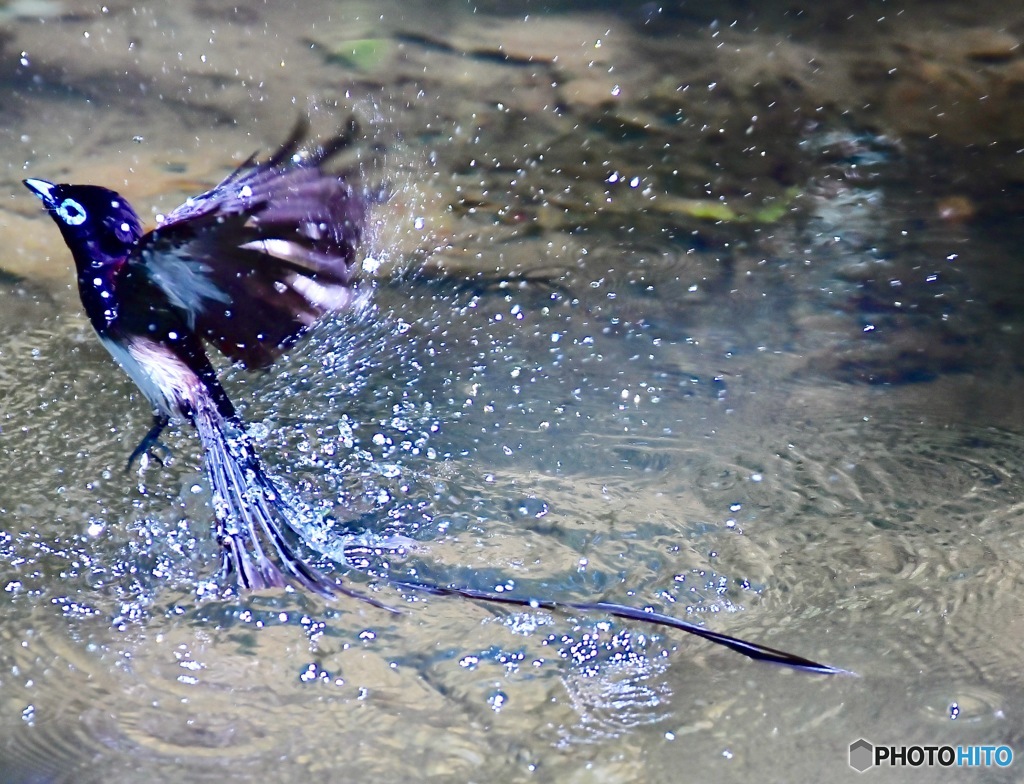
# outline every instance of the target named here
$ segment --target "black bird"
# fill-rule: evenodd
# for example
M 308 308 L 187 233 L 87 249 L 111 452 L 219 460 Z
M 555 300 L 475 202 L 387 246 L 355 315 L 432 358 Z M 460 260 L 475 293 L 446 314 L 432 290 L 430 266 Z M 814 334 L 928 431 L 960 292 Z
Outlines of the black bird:
M 267 474 L 205 351 L 204 341 L 250 368 L 265 368 L 320 317 L 352 305 L 359 249 L 371 203 L 380 197 L 355 184 L 353 173 L 332 172 L 325 165 L 355 137 L 355 123 L 320 147 L 304 147 L 308 124 L 301 121 L 283 146 L 265 162 L 251 157 L 213 189 L 188 200 L 165 217 L 154 230 L 144 234 L 138 215 L 122 196 L 105 188 L 28 179 L 23 182 L 41 200 L 60 229 L 75 261 L 81 302 L 102 343 L 148 398 L 154 410 L 154 424 L 127 461 L 161 447 L 158 436 L 171 421 L 190 421 L 200 436 L 212 494 L 223 569 L 244 590 L 283 587 L 289 580 L 326 598 L 342 593 L 391 611 L 373 598 L 351 590 L 304 562 L 292 544 L 301 531 L 298 512 Z M 755 659 L 824 674 L 845 671 L 665 615 L 614 603 L 522 598 L 472 589 L 385 578 L 396 587 L 501 604 L 603 613 L 687 631 Z
M 23 183 L 41 199 L 59 228 L 75 260 L 79 291 L 84 308 L 102 343 L 147 397 L 154 410 L 154 424 L 128 461 L 159 446 L 158 435 L 173 420 L 190 420 L 201 437 L 225 569 L 244 590 L 284 586 L 283 570 L 301 586 L 330 597 L 338 586 L 297 556 L 280 521 L 293 528 L 296 512 L 265 473 L 233 405 L 217 377 L 204 348 L 203 340 L 251 368 L 266 368 L 286 346 L 324 314 L 352 304 L 357 250 L 364 232 L 369 198 L 343 174 L 329 173 L 324 165 L 354 137 L 354 125 L 312 152 L 301 149 L 308 126 L 302 121 L 278 152 L 262 163 L 250 158 L 212 190 L 188 200 L 165 217 L 155 230 L 144 234 L 139 217 L 125 198 L 106 188 L 27 179 Z

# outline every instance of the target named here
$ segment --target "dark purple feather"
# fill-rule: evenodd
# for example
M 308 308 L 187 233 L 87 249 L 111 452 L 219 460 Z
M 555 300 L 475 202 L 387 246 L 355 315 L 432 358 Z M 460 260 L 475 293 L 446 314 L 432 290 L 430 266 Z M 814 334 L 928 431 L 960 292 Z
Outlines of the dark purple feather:
M 285 346 L 326 313 L 342 310 L 352 303 L 358 246 L 364 233 L 369 199 L 364 191 L 350 183 L 350 174 L 326 171 L 325 164 L 352 139 L 354 125 L 316 150 L 300 153 L 307 126 L 301 121 L 288 141 L 265 163 L 250 159 L 210 191 L 189 200 L 169 214 L 157 229 L 143 238 L 128 261 L 137 266 L 182 310 L 194 330 L 233 360 L 245 362 L 249 367 L 264 367 L 278 357 Z

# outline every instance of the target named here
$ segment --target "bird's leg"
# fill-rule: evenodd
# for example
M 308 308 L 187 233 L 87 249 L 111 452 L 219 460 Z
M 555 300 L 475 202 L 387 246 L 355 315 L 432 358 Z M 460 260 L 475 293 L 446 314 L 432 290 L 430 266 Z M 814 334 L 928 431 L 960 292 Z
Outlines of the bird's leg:
M 156 454 L 156 450 L 162 451 L 165 456 L 170 456 L 171 450 L 159 440 L 159 436 L 170 421 L 168 414 L 158 413 L 153 416 L 153 425 L 128 458 L 125 471 L 129 472 L 135 460 L 145 454 L 149 454 L 163 466 L 164 462 L 160 455 Z

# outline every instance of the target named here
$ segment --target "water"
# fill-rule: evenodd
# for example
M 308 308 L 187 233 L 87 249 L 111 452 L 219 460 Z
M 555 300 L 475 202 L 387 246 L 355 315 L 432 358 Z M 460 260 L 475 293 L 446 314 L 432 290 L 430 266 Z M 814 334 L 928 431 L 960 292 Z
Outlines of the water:
M 794 18 L 782 7 L 724 3 L 703 13 L 649 3 L 634 9 L 335 3 L 241 7 L 209 1 L 183 9 L 155 4 L 7 4 L 1 24 L 8 197 L 3 210 L 0 461 L 0 778 L 4 781 L 446 781 L 809 780 L 846 774 L 849 743 L 1005 744 L 1022 751 L 1018 632 L 1021 498 L 1019 215 L 1014 200 L 1015 146 L 972 144 L 965 124 L 931 140 L 909 92 L 894 106 L 888 78 L 851 78 L 856 63 L 888 67 L 887 53 L 864 55 L 855 41 L 922 42 L 940 23 L 980 26 L 954 9 L 914 8 L 885 22 L 829 8 Z M 320 564 L 404 613 L 283 592 L 223 601 L 210 591 L 218 557 L 194 434 L 184 428 L 168 436 L 172 463 L 125 475 L 123 461 L 147 426 L 150 412 L 89 331 L 59 235 L 18 182 L 24 175 L 104 184 L 125 192 L 147 220 L 210 185 L 255 148 L 269 149 L 307 106 L 325 134 L 352 108 L 384 151 L 370 168 L 396 195 L 376 216 L 370 304 L 321 325 L 268 375 L 223 368 L 270 469 L 307 503 Z M 405 595 L 375 577 L 383 572 L 489 589 L 646 605 L 857 672 L 858 677 L 816 677 L 756 664 L 704 642 L 598 616 L 499 611 L 453 599 Z M 1017 62 L 976 29 L 963 56 L 997 73 Z M 990 138 L 1015 137 L 989 117 Z

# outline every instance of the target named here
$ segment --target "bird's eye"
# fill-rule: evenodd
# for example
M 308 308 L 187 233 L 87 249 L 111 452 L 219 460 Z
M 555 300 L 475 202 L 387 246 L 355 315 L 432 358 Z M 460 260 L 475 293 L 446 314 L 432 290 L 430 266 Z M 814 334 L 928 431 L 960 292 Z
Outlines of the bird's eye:
M 65 224 L 72 226 L 76 226 L 84 223 L 87 218 L 86 212 L 80 203 L 69 198 L 62 201 L 57 210 L 57 214 Z

